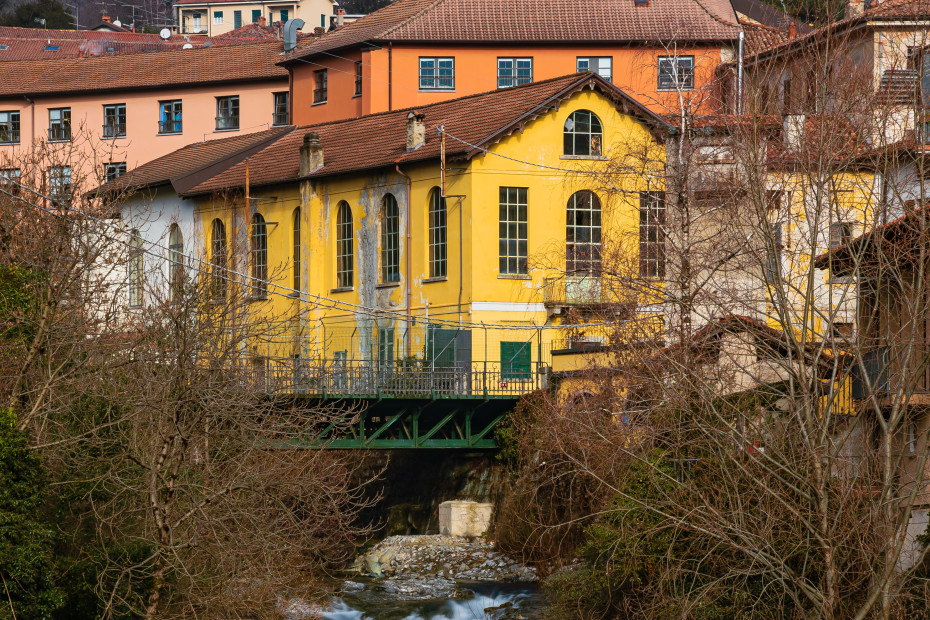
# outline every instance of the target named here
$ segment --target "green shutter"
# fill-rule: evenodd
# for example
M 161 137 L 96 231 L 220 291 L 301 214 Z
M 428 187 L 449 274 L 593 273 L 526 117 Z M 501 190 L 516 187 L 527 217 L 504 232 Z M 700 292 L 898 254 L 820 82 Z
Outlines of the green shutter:
M 238 29 L 242 27 L 242 12 L 240 11 L 234 11 L 234 28 Z
M 252 23 L 258 23 L 258 21 L 261 16 L 262 11 L 260 10 L 252 10 Z
M 503 342 L 500 343 L 501 379 L 529 380 L 530 376 L 531 354 L 530 343 L 526 342 Z
M 283 9 L 280 13 L 280 21 L 285 24 L 288 20 L 289 16 L 289 12 Z

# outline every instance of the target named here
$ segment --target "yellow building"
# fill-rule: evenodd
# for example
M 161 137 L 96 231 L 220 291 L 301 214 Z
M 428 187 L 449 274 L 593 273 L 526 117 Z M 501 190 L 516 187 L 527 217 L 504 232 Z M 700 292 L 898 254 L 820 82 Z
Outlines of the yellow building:
M 640 270 L 636 256 L 646 229 L 640 213 L 658 222 L 661 200 L 665 122 L 595 74 L 577 74 L 421 107 L 296 128 L 255 153 L 234 146 L 214 162 L 196 158 L 176 191 L 192 205 L 206 260 L 221 264 L 236 278 L 251 276 L 253 317 L 284 317 L 277 336 L 255 344 L 249 353 L 257 372 L 274 379 L 278 388 L 306 393 L 515 395 L 546 386 L 552 347 L 563 347 L 566 340 L 597 341 L 605 329 L 562 326 L 566 319 L 582 324 L 636 309 L 638 296 L 623 287 L 625 269 Z M 143 180 L 151 170 L 166 169 L 165 157 L 133 172 Z M 121 178 L 122 187 L 153 187 L 151 175 L 145 184 L 134 181 L 133 173 Z

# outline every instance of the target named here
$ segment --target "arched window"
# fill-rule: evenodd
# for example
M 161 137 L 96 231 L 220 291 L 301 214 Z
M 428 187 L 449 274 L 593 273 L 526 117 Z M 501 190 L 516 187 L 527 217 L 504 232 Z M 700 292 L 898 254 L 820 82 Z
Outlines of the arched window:
M 143 242 L 138 230 L 133 229 L 130 236 L 129 273 L 129 303 L 130 307 L 141 307 L 143 299 L 142 297 L 143 277 Z
M 381 220 L 381 267 L 382 283 L 400 282 L 400 225 L 399 208 L 395 197 L 391 194 L 387 194 L 382 201 Z
M 212 266 L 211 295 L 214 300 L 221 300 L 225 298 L 226 292 L 226 279 L 227 255 L 226 232 L 224 223 L 219 219 L 214 219 L 212 224 L 211 243 L 211 262 Z
M 431 189 L 429 201 L 428 222 L 429 275 L 430 278 L 437 278 L 446 277 L 447 273 L 447 217 L 446 200 L 441 195 L 439 187 Z
M 301 284 L 301 221 L 300 223 L 301 212 L 300 207 L 294 208 L 293 217 L 293 261 L 292 265 L 293 273 L 293 289 L 300 292 Z
M 354 243 L 353 218 L 351 209 L 347 202 L 341 201 L 338 206 L 337 219 L 337 251 L 336 255 L 337 275 L 337 288 L 349 288 L 353 287 L 354 267 L 353 247 Z
M 184 283 L 183 236 L 177 223 L 173 223 L 169 229 L 168 244 L 169 289 L 170 299 L 178 302 L 181 292 Z
M 252 287 L 252 297 L 265 298 L 267 294 L 268 266 L 267 245 L 267 233 L 266 222 L 261 214 L 256 213 L 253 217 L 251 223 L 250 244 Z
M 602 156 L 602 126 L 598 117 L 593 113 L 587 110 L 577 110 L 570 115 L 566 121 L 564 128 L 564 154 L 571 156 Z
M 596 274 L 600 272 L 601 262 L 601 205 L 599 199 L 592 191 L 582 190 L 572 195 L 569 199 L 567 207 L 566 250 L 566 272 L 574 273 Z

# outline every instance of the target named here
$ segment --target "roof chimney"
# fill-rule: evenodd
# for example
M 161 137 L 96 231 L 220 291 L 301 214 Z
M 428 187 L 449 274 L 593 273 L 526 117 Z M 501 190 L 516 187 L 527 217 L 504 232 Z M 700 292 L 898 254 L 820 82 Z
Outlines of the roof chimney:
M 284 25 L 284 51 L 287 52 L 293 51 L 297 46 L 297 30 L 302 29 L 305 24 L 304 21 L 298 18 L 294 18 L 287 21 Z
M 304 135 L 303 143 L 300 148 L 299 155 L 299 176 L 303 177 L 324 166 L 324 157 L 323 148 L 320 141 L 318 132 L 311 132 Z
M 846 0 L 846 2 L 844 18 L 849 19 L 859 17 L 863 14 L 866 8 L 867 0 Z
M 101 20 L 106 23 L 111 23 L 111 17 L 108 15 L 102 15 Z
M 789 24 L 788 31 L 788 37 L 789 39 L 793 39 L 796 37 L 797 33 L 797 28 L 796 23 L 792 22 Z
M 264 16 L 260 16 L 257 21 L 257 24 L 262 27 L 266 27 L 266 19 Z
M 406 147 L 407 151 L 411 151 L 419 148 L 426 143 L 426 133 L 424 121 L 426 115 L 410 111 L 407 116 Z
M 336 14 L 336 28 L 340 27 L 344 25 L 345 9 L 341 7 L 337 7 L 335 12 Z

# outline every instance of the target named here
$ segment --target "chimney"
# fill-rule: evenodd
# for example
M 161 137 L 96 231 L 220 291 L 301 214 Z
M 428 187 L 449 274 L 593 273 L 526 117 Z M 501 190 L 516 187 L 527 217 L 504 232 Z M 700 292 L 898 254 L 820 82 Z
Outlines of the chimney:
M 102 22 L 107 23 L 111 23 L 111 17 L 108 15 L 103 15 L 101 19 L 102 19 Z
M 796 37 L 797 33 L 797 28 L 795 23 L 791 22 L 788 28 L 788 37 L 789 39 L 793 39 Z
M 257 21 L 257 24 L 262 27 L 266 27 L 266 19 L 264 16 L 260 16 Z
M 345 13 L 345 9 L 339 6 L 336 10 L 336 27 L 338 28 L 343 26 L 344 24 Z
M 299 176 L 303 177 L 324 166 L 324 157 L 323 148 L 320 142 L 319 134 L 315 132 L 305 134 L 299 153 Z
M 419 148 L 426 143 L 426 133 L 424 121 L 426 115 L 410 111 L 407 116 L 406 148 L 408 152 Z
M 849 19 L 859 17 L 863 14 L 866 8 L 867 0 L 846 0 L 846 2 L 844 18 Z

